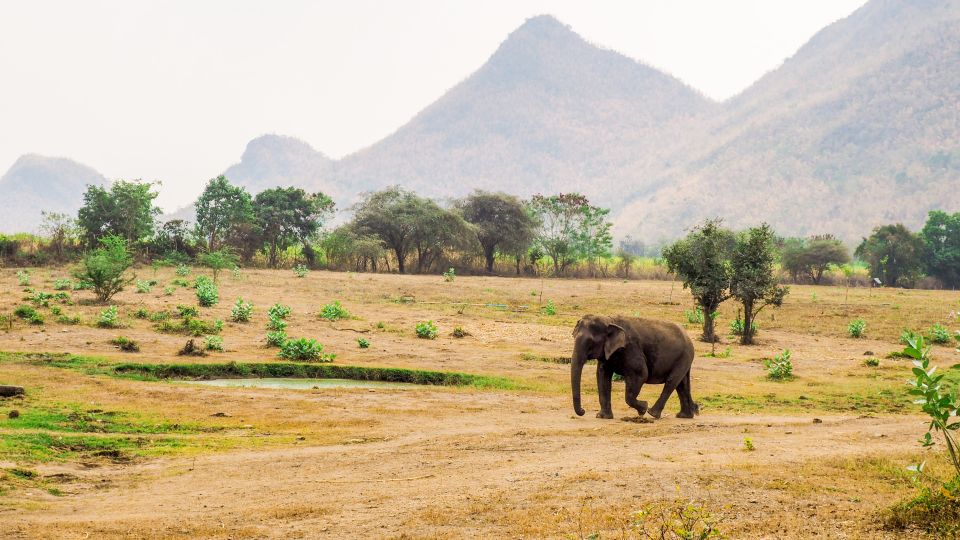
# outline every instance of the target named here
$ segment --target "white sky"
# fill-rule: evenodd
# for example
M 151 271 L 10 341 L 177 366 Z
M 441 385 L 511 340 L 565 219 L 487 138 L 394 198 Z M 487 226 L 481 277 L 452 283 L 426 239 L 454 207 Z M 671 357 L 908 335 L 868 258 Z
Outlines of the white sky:
M 251 1 L 247 0 L 137 1 L 0 1 L 0 175 L 23 153 L 68 157 L 93 167 L 109 178 L 163 180 L 160 204 L 169 210 L 194 198 L 206 180 L 238 160 L 248 140 L 267 132 L 298 136 L 334 159 L 360 149 L 388 135 L 483 64 L 510 32 L 532 15 L 551 13 L 590 41 L 665 70 L 718 101 L 734 95 L 787 58 L 822 27 L 851 13 L 866 0 L 551 0 L 433 0 Z

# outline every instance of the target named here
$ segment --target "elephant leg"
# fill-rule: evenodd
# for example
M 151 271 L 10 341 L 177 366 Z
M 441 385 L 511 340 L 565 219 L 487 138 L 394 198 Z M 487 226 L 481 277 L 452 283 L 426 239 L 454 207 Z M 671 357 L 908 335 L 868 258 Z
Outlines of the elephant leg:
M 678 418 L 692 418 L 699 412 L 698 407 L 692 398 L 690 378 L 689 371 L 677 386 L 677 391 L 681 404 L 681 410 L 677 415 Z
M 605 369 L 602 362 L 598 360 L 597 367 L 597 375 L 598 391 L 601 411 L 597 414 L 597 418 L 609 419 L 613 418 L 612 408 L 611 403 L 612 371 Z
M 631 407 L 637 410 L 640 416 L 644 415 L 648 409 L 648 405 L 646 401 L 638 401 L 637 398 L 642 388 L 643 382 L 640 377 L 636 376 L 625 376 L 626 390 L 625 396 L 626 398 L 626 403 Z
M 683 380 L 685 375 L 677 370 L 670 374 L 670 375 L 664 383 L 663 389 L 659 397 L 652 408 L 647 412 L 655 418 L 660 418 L 663 409 L 667 401 Z

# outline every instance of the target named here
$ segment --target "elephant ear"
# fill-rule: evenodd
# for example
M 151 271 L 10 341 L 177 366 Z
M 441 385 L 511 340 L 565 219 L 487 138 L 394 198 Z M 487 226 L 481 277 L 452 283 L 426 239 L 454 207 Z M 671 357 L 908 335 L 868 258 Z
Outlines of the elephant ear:
M 604 353 L 606 358 L 608 359 L 618 350 L 625 347 L 626 343 L 626 335 L 623 328 L 614 324 L 609 324 L 607 327 L 607 334 L 604 346 Z
M 572 330 L 572 335 L 575 337 L 582 327 L 583 325 L 583 319 L 580 319 L 577 323 L 573 331 Z

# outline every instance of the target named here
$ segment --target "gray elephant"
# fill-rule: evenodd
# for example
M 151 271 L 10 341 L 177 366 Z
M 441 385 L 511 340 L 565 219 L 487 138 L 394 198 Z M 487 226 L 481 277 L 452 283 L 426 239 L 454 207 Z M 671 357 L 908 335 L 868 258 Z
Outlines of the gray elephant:
M 658 419 L 670 395 L 677 390 L 682 409 L 676 416 L 680 418 L 692 418 L 699 413 L 699 406 L 692 400 L 690 372 L 694 356 L 694 344 L 681 327 L 671 322 L 639 318 L 586 315 L 577 324 L 573 332 L 575 343 L 571 364 L 571 379 L 573 403 L 576 414 L 582 416 L 585 412 L 581 406 L 581 375 L 584 364 L 590 359 L 597 359 L 597 375 L 600 409 L 597 418 L 613 418 L 611 406 L 611 388 L 612 376 L 615 372 L 624 378 L 626 386 L 626 403 L 638 411 L 642 417 L 646 412 Z M 643 384 L 664 384 L 661 395 L 649 411 L 645 401 L 636 401 Z

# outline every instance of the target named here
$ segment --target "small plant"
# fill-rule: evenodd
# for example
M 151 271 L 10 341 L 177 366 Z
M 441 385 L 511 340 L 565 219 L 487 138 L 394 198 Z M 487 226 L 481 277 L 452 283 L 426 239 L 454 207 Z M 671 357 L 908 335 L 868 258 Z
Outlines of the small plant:
M 333 303 L 324 305 L 319 313 L 319 317 L 330 321 L 334 321 L 342 319 L 349 318 L 350 316 L 349 312 L 342 306 L 339 300 L 335 300 Z
M 79 267 L 74 273 L 74 277 L 84 283 L 90 284 L 98 301 L 105 304 L 117 293 L 122 291 L 124 287 L 135 281 L 135 275 L 127 276 L 127 271 L 133 264 L 133 259 L 127 248 L 126 240 L 118 236 L 111 236 L 100 239 L 101 246 L 85 255 Z
M 242 276 L 241 270 L 239 266 L 234 266 L 231 272 L 234 279 L 237 280 L 241 280 Z
M 175 287 L 171 286 L 165 286 L 163 290 L 163 294 L 166 296 L 171 296 L 173 295 L 175 291 Z
M 109 342 L 119 348 L 121 351 L 128 352 L 139 352 L 140 350 L 139 344 L 135 341 L 122 336 L 118 336 Z
M 109 306 L 109 307 L 101 311 L 95 326 L 102 328 L 120 328 L 120 322 L 118 312 L 116 306 Z
M 190 268 L 183 264 L 179 264 L 175 271 L 175 275 L 179 277 L 187 277 L 190 273 Z
M 418 322 L 415 329 L 417 337 L 423 339 L 435 339 L 439 334 L 437 326 L 430 320 L 427 321 Z
M 280 332 L 284 332 L 288 325 L 288 324 L 285 320 L 271 315 L 268 319 L 267 328 L 269 330 Z
M 936 344 L 945 344 L 950 343 L 951 339 L 949 329 L 938 323 L 932 326 L 929 330 L 929 337 L 930 341 Z
M 202 348 L 197 346 L 194 339 L 189 339 L 184 346 L 176 353 L 180 356 L 196 356 L 200 357 L 207 356 L 207 354 Z
M 78 316 L 70 316 L 65 314 L 57 317 L 57 322 L 62 324 L 71 325 L 77 325 L 81 323 L 81 318 Z
M 955 433 L 960 430 L 960 421 L 957 421 L 957 416 L 960 411 L 960 394 L 955 386 L 951 393 L 943 389 L 941 384 L 946 374 L 933 375 L 937 367 L 930 367 L 930 348 L 925 346 L 923 337 L 916 337 L 902 352 L 912 358 L 914 366 L 912 372 L 916 379 L 908 381 L 913 387 L 908 393 L 918 398 L 913 403 L 920 405 L 923 412 L 930 417 L 928 429 L 921 441 L 921 445 L 926 448 L 934 446 L 933 433 L 942 434 L 950 462 L 954 468 L 956 477 L 960 477 L 960 444 Z M 918 473 L 923 473 L 924 464 L 922 463 L 911 469 Z
M 860 318 L 851 321 L 848 325 L 848 335 L 853 338 L 861 338 L 865 336 L 866 323 L 864 319 Z
M 63 313 L 60 307 L 55 306 L 50 309 L 51 310 L 51 314 L 55 316 L 59 316 Z
M 219 300 L 218 289 L 214 282 L 208 279 L 201 281 L 198 277 L 197 284 L 196 295 L 198 300 L 198 304 L 203 307 L 211 307 L 217 304 Z
M 267 312 L 268 316 L 272 318 L 284 319 L 292 313 L 292 309 L 288 306 L 282 305 L 278 303 L 270 307 Z
M 180 278 L 171 281 L 171 285 L 187 288 L 191 287 L 191 286 L 190 282 L 184 279 Z
M 149 320 L 154 323 L 169 320 L 170 316 L 169 312 L 165 311 L 158 311 L 153 313 L 149 315 Z
M 765 360 L 765 366 L 767 369 L 767 375 L 769 379 L 776 380 L 786 380 L 792 378 L 792 369 L 791 352 L 787 348 L 779 355 L 772 359 Z
M 143 280 L 137 280 L 135 286 L 136 292 L 142 294 L 151 292 L 155 282 L 151 281 Z
M 14 315 L 20 319 L 27 320 L 32 317 L 39 313 L 34 308 L 29 306 L 21 305 L 14 310 Z
M 731 322 L 730 327 L 730 331 L 731 335 L 738 336 L 742 336 L 744 332 L 744 322 L 739 316 Z M 755 321 L 751 323 L 752 333 L 755 337 L 759 331 L 757 323 Z
M 456 276 L 455 269 L 451 267 L 446 271 L 442 274 L 445 282 L 452 282 L 455 280 Z
M 745 437 L 743 443 L 744 441 L 744 450 L 747 451 L 751 452 L 756 450 L 755 446 L 751 437 Z
M 278 330 L 276 331 L 268 331 L 266 334 L 266 339 L 268 347 L 282 347 L 288 338 L 287 334 L 282 330 Z
M 385 330 L 386 328 L 386 324 L 382 321 L 378 321 L 376 324 L 376 328 L 380 330 Z
M 899 340 L 900 344 L 907 345 L 913 340 L 917 340 L 918 334 L 908 329 L 904 329 L 901 333 Z
M 557 314 L 557 310 L 555 305 L 552 299 L 548 299 L 546 304 L 541 308 L 542 313 L 546 315 L 553 316 Z
M 139 307 L 133 314 L 134 317 L 138 319 L 146 319 L 150 318 L 150 311 L 143 307 Z
M 704 322 L 704 313 L 701 307 L 697 306 L 694 310 L 685 310 L 684 313 L 686 319 L 688 323 L 702 325 Z
M 708 353 L 704 356 L 715 358 L 730 358 L 732 355 L 732 349 L 728 345 L 722 353 L 718 353 L 714 352 Z
M 242 298 L 238 298 L 234 306 L 231 311 L 231 321 L 243 323 L 249 321 L 252 315 L 254 307 L 251 302 L 245 302 Z
M 299 278 L 304 278 L 309 273 L 309 269 L 303 264 L 297 264 L 293 269 L 295 275 Z
M 865 366 L 870 367 L 878 367 L 880 364 L 880 360 L 876 358 L 867 358 L 864 362 Z
M 357 338 L 358 347 L 362 349 L 366 349 L 370 347 L 370 342 L 366 339 L 362 337 Z
M 319 343 L 314 339 L 302 338 L 286 340 L 280 348 L 279 356 L 284 359 L 298 361 L 309 361 L 332 362 L 336 355 L 323 352 L 323 345 Z
M 30 272 L 27 270 L 20 270 L 16 272 L 16 276 L 18 280 L 18 284 L 21 286 L 30 286 Z
M 467 336 L 470 335 L 462 326 L 456 326 L 453 331 L 451 335 L 456 338 L 462 338 Z
M 53 286 L 54 290 L 62 291 L 63 290 L 69 290 L 73 288 L 73 283 L 71 279 L 65 278 L 60 278 L 55 280 Z
M 218 336 L 206 336 L 204 343 L 204 350 L 211 351 L 224 352 L 224 343 L 222 337 Z
M 50 301 L 53 297 L 51 294 L 40 291 L 33 291 L 31 295 L 23 299 L 28 300 L 36 306 L 41 307 L 49 307 Z
M 187 318 L 198 317 L 199 313 L 198 309 L 192 306 L 188 306 L 181 304 L 179 304 L 175 307 L 180 318 Z

